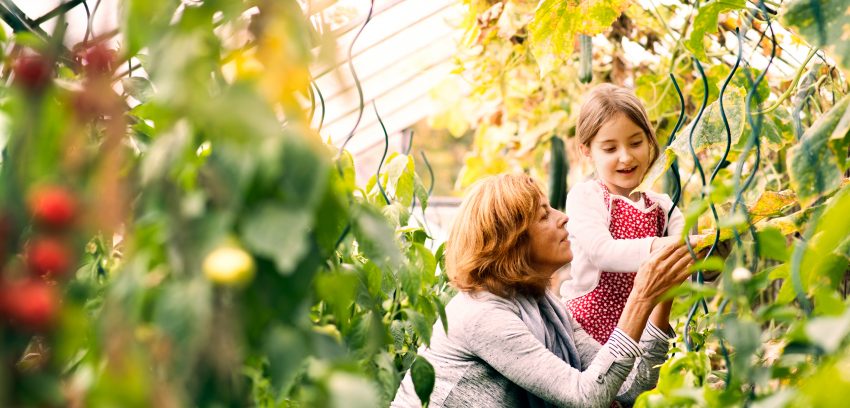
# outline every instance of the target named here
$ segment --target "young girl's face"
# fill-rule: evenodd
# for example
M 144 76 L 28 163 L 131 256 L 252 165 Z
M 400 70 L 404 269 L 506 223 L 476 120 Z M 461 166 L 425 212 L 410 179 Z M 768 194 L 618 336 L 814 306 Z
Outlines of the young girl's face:
M 633 189 L 639 185 L 650 164 L 651 147 L 645 132 L 625 115 L 619 114 L 603 125 L 588 146 L 581 145 L 581 150 L 583 154 L 591 159 L 594 164 L 597 174 L 612 193 L 628 197 Z

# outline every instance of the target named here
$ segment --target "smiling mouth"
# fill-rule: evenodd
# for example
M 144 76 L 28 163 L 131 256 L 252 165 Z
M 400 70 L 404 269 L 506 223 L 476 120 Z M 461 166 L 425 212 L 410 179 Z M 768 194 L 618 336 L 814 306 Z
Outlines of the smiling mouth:
M 632 166 L 632 167 L 621 169 L 616 170 L 618 173 L 623 174 L 630 174 L 634 172 L 637 168 L 639 166 Z

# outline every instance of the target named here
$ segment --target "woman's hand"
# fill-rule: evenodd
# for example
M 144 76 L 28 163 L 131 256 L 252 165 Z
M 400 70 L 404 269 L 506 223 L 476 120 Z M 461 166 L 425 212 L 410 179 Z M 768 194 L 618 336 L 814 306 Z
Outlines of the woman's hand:
M 690 275 L 688 268 L 693 262 L 689 252 L 684 243 L 676 245 L 669 245 L 651 254 L 650 258 L 640 267 L 635 278 L 634 285 L 617 326 L 635 340 L 639 340 L 648 319 L 652 316 L 653 324 L 665 331 L 668 325 L 663 323 L 669 318 L 669 305 L 666 301 L 662 306 L 656 307 L 656 303 L 661 296 L 670 289 L 680 284 Z
M 640 267 L 635 278 L 634 285 L 631 295 L 642 301 L 648 302 L 654 305 L 661 296 L 670 289 L 682 283 L 690 274 L 688 267 L 693 264 L 693 260 L 684 242 L 676 245 L 669 245 L 651 254 L 649 259 Z

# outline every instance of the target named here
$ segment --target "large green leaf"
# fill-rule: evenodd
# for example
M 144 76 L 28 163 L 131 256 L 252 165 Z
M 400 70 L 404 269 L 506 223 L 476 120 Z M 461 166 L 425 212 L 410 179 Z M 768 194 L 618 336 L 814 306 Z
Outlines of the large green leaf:
M 531 50 L 540 68 L 540 75 L 544 76 L 557 66 L 568 60 L 573 51 L 575 38 L 579 34 L 594 35 L 603 31 L 609 27 L 629 5 L 629 0 L 574 0 L 570 1 L 556 0 L 543 0 L 538 6 L 533 19 L 529 24 L 529 29 Z
M 796 193 L 800 204 L 805 208 L 811 205 L 820 197 L 833 191 L 839 187 L 842 179 L 842 174 L 835 155 L 829 147 L 828 142 L 839 122 L 850 104 L 850 96 L 846 96 L 817 120 L 803 135 L 799 144 L 789 149 L 787 160 L 791 187 Z
M 388 224 L 383 216 L 376 214 L 374 210 L 367 207 L 360 207 L 354 223 L 353 221 L 353 231 L 358 243 L 360 251 L 376 264 L 385 270 L 397 270 L 401 267 L 402 257 L 398 244 L 396 240 L 394 231 Z
M 427 403 L 433 390 L 435 382 L 435 371 L 432 365 L 427 360 L 420 356 L 418 356 L 411 367 L 411 375 L 414 385 L 414 389 L 421 402 Z
M 403 206 L 408 207 L 411 205 L 413 199 L 415 178 L 413 157 L 401 154 L 393 154 L 388 158 L 384 173 L 386 178 L 385 184 L 387 193 L 392 198 L 400 202 Z
M 705 52 L 704 42 L 706 39 L 706 34 L 714 32 L 718 26 L 718 14 L 725 12 L 743 9 L 746 5 L 746 0 L 714 0 L 700 6 L 699 11 L 693 22 L 693 29 L 687 42 L 685 43 L 685 47 L 695 55 L 699 59 L 704 61 L 708 59 Z
M 837 194 L 829 200 L 821 216 L 817 219 L 814 232 L 806 247 L 800 267 L 801 275 L 804 276 L 803 282 L 818 282 L 822 276 L 827 278 L 831 286 L 835 287 L 838 283 L 837 275 L 846 267 L 846 251 L 847 233 L 850 229 L 850 219 L 847 215 L 850 211 L 850 186 L 846 186 Z
M 333 312 L 338 326 L 344 330 L 348 326 L 351 314 L 349 309 L 354 300 L 358 279 L 357 273 L 344 268 L 340 268 L 334 273 L 324 273 L 317 276 L 315 282 L 316 293 L 318 297 L 328 304 Z
M 725 145 L 727 136 L 720 109 L 719 100 L 708 105 L 703 113 L 701 120 L 697 123 L 693 133 L 693 145 L 695 152 L 699 153 L 715 146 Z M 745 101 L 746 91 L 733 85 L 729 85 L 724 94 L 724 110 L 730 129 L 732 146 L 737 144 L 743 132 L 746 120 L 745 107 Z M 690 138 L 691 130 L 696 124 L 692 121 L 678 133 L 677 137 L 670 147 L 679 157 L 691 157 L 690 148 Z
M 380 398 L 373 382 L 368 381 L 366 378 L 345 372 L 337 372 L 332 374 L 328 382 L 329 389 L 331 396 L 331 401 L 330 408 L 371 408 L 379 406 Z
M 850 5 L 850 1 L 844 0 L 794 0 L 786 5 L 782 20 L 784 26 L 792 28 L 805 38 L 810 44 L 822 48 L 835 57 L 845 69 L 850 68 L 850 43 L 846 40 L 850 32 L 850 15 L 846 12 Z
M 287 326 L 277 325 L 269 330 L 264 341 L 263 349 L 269 361 L 269 374 L 276 389 L 286 392 L 291 385 L 305 360 L 309 355 L 309 348 L 303 336 L 295 330 Z
M 850 109 L 844 110 L 844 112 L 838 124 L 831 134 L 829 141 L 829 145 L 836 157 L 842 171 L 846 171 L 850 165 L 850 161 L 848 161 L 848 151 L 850 151 Z
M 247 214 L 241 229 L 241 233 L 244 243 L 251 251 L 275 261 L 279 273 L 286 275 L 292 272 L 302 257 L 308 253 L 309 249 L 308 234 L 312 224 L 312 217 L 309 211 L 303 210 L 292 210 L 271 204 L 265 204 Z
M 125 3 L 124 10 L 126 43 L 128 48 L 127 55 L 133 55 L 139 51 L 147 45 L 149 45 L 156 35 L 162 35 L 163 29 L 168 25 L 176 10 L 182 3 L 178 0 L 131 0 Z
M 202 280 L 196 279 L 191 281 L 174 283 L 164 288 L 162 295 L 157 300 L 154 315 L 154 319 L 158 327 L 168 336 L 174 351 L 184 358 L 173 360 L 171 369 L 181 378 L 190 375 L 194 368 L 196 352 L 207 340 L 206 338 L 210 329 L 211 316 L 210 303 L 211 294 L 208 285 Z M 229 333 L 222 336 L 233 334 Z

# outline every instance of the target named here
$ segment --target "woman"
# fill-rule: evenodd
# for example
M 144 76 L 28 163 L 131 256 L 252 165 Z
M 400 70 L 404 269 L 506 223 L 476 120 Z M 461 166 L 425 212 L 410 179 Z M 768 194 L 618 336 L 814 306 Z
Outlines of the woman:
M 575 322 L 560 302 L 546 288 L 553 273 L 572 259 L 566 228 L 567 216 L 551 208 L 539 187 L 527 175 L 501 175 L 480 181 L 469 193 L 460 208 L 447 242 L 446 267 L 453 284 L 460 292 L 447 305 L 448 332 L 439 321 L 435 326 L 430 347 L 423 347 L 419 353 L 435 367 L 436 379 L 430 402 L 431 407 L 536 407 L 553 406 L 608 407 L 615 400 L 630 404 L 643 391 L 655 387 L 659 366 L 664 361 L 671 333 L 668 309 L 655 306 L 660 296 L 687 278 L 690 257 L 684 245 L 666 247 L 653 255 L 638 271 L 633 288 L 617 327 L 604 345 L 600 345 Z M 409 372 L 405 377 L 391 407 L 420 407 Z

